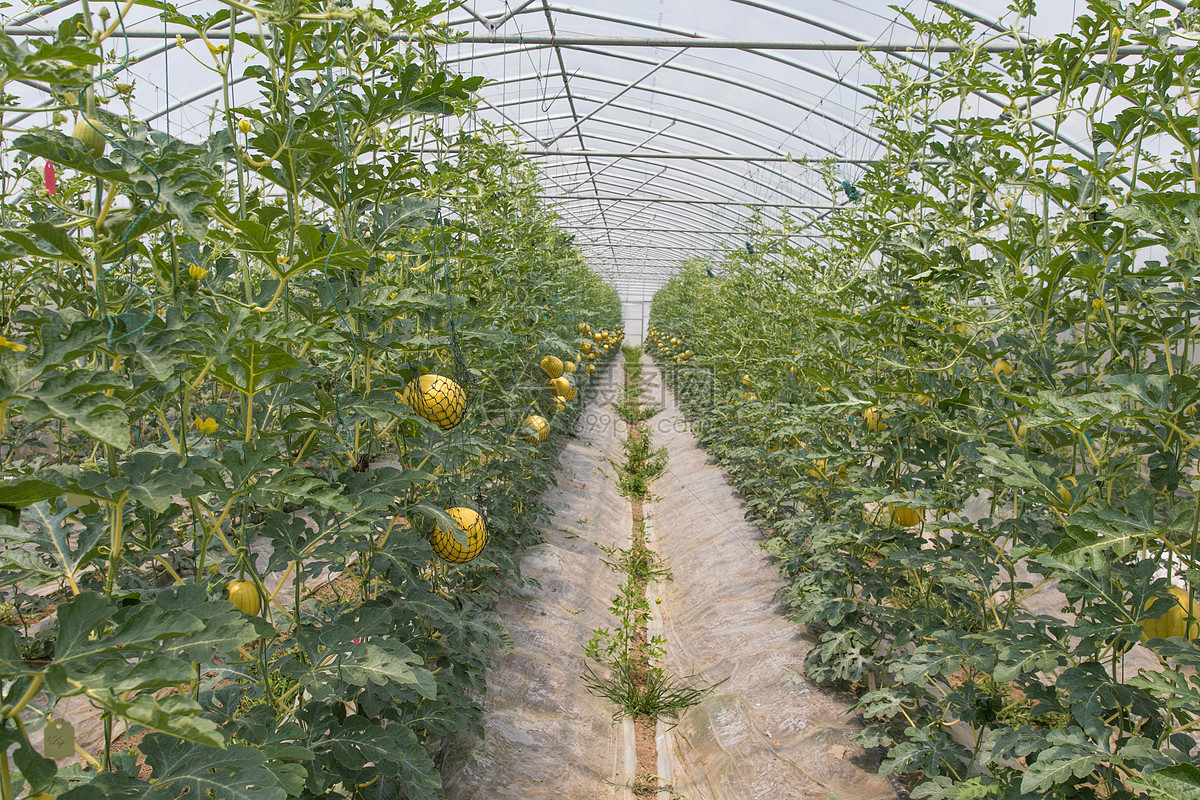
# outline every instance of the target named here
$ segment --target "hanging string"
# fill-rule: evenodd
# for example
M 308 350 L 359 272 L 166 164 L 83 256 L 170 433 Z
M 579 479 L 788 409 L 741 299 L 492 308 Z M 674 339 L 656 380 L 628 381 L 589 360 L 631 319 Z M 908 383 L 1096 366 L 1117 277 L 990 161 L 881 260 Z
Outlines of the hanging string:
M 157 315 L 157 306 L 152 296 L 141 286 L 135 282 L 136 276 L 134 264 L 130 264 L 130 279 L 121 278 L 111 275 L 128 260 L 131 239 L 138 226 L 149 214 L 161 199 L 161 178 L 149 164 L 117 142 L 106 132 L 94 124 L 88 114 L 87 97 L 90 92 L 94 102 L 95 86 L 118 75 L 130 66 L 134 61 L 129 45 L 130 38 L 124 24 L 124 17 L 118 0 L 114 0 L 114 5 L 117 9 L 117 20 L 125 45 L 126 53 L 124 59 L 112 69 L 96 78 L 80 98 L 80 115 L 94 131 L 102 135 L 107 142 L 133 159 L 153 176 L 155 184 L 155 196 L 127 228 L 122 240 L 122 256 L 115 264 L 100 271 L 97 280 L 97 302 L 99 311 L 107 325 L 107 341 L 110 346 L 135 335 L 146 329 Z M 143 297 L 150 307 L 147 315 L 140 325 L 119 336 L 115 336 L 116 324 L 113 317 L 107 314 L 107 302 L 101 287 L 108 284 L 124 285 Z M 133 318 L 133 311 L 116 315 L 116 319 Z
M 170 73 L 170 55 L 166 12 L 165 7 L 160 16 L 163 23 L 163 43 L 164 77 L 165 109 L 165 131 L 168 137 L 170 136 L 170 118 L 171 100 L 169 79 Z
M 339 145 L 342 151 L 343 158 L 340 182 L 342 193 L 342 203 L 337 215 L 337 229 L 323 261 L 322 273 L 325 287 L 329 294 L 331 303 L 342 325 L 346 329 L 350 353 L 349 361 L 343 368 L 334 383 L 333 398 L 335 419 L 349 442 L 354 440 L 353 432 L 343 416 L 341 408 L 341 386 L 361 353 L 358 346 L 356 334 L 352 325 L 345 315 L 329 277 L 329 270 L 331 259 L 342 239 L 345 231 L 345 221 L 350 211 L 348 174 L 351 162 L 351 150 L 346 133 L 342 110 L 341 89 L 335 84 L 331 58 L 326 64 L 326 81 L 328 90 L 333 94 L 339 134 Z M 344 23 L 339 22 L 332 40 L 335 54 L 344 29 Z M 347 79 L 349 76 L 349 65 L 344 63 Z M 348 276 L 344 273 L 343 284 L 348 284 Z

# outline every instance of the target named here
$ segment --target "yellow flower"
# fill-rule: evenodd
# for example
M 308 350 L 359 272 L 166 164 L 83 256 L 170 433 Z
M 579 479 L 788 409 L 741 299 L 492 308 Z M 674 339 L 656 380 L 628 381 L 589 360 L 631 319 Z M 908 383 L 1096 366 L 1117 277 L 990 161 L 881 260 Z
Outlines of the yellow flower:
M 197 417 L 194 423 L 196 428 L 200 433 L 208 435 L 214 433 L 219 429 L 219 425 L 212 417 L 204 418 Z
M 237 127 L 240 132 L 244 134 L 251 132 L 252 128 L 251 122 L 246 119 L 242 119 L 237 122 Z
M 192 279 L 199 281 L 202 280 L 207 276 L 208 272 L 205 268 L 195 264 L 189 266 L 188 273 Z
M 0 335 L 0 349 L 6 349 L 15 352 L 23 352 L 28 349 L 25 345 L 11 341 Z
M 392 252 L 388 252 L 385 256 L 386 262 L 391 263 L 395 263 L 396 255 Z

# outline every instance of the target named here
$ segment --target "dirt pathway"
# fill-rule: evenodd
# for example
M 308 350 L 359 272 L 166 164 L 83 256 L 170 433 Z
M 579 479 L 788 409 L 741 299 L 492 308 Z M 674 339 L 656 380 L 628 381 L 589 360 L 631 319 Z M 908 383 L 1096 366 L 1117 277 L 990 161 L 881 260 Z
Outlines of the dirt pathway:
M 630 502 L 616 491 L 613 462 L 620 462 L 624 429 L 611 405 L 622 377 L 620 358 L 605 375 L 604 390 L 583 415 L 581 435 L 565 446 L 558 486 L 545 498 L 556 513 L 545 531 L 546 543 L 527 553 L 521 567 L 537 583 L 502 600 L 497 609 L 514 639 L 514 651 L 499 655 L 487 676 L 485 738 L 470 763 L 445 771 L 449 800 L 631 800 L 634 774 L 658 774 L 673 790 L 658 792 L 658 800 L 788 800 L 799 799 L 883 800 L 895 797 L 887 781 L 877 775 L 871 759 L 851 741 L 855 722 L 845 714 L 852 698 L 816 688 L 801 676 L 804 656 L 812 646 L 772 601 L 782 579 L 759 546 L 761 534 L 743 519 L 743 506 L 718 467 L 712 466 L 689 433 L 672 398 L 662 390 L 658 369 L 645 362 L 645 402 L 666 406 L 648 425 L 654 445 L 668 448 L 667 473 L 651 487 L 656 501 L 645 504 L 647 542 L 673 574 L 673 580 L 648 585 L 653 613 L 649 634 L 666 638 L 666 667 L 678 677 L 696 673 L 701 684 L 722 683 L 699 704 L 680 715 L 678 726 L 657 725 L 658 764 L 634 764 L 633 723 L 613 721 L 614 706 L 589 694 L 580 677 L 584 667 L 583 646 L 595 628 L 613 626 L 609 605 L 621 576 L 602 564 L 598 545 L 628 547 L 633 523 Z
M 547 542 L 529 551 L 522 560 L 522 572 L 537 583 L 500 600 L 497 610 L 515 642 L 512 653 L 499 653 L 487 675 L 484 741 L 467 765 L 446 770 L 445 785 L 450 800 L 629 800 L 634 773 L 632 727 L 613 720 L 612 704 L 588 693 L 580 677 L 584 670 L 584 645 L 594 629 L 613 624 L 608 608 L 619 582 L 618 574 L 604 565 L 597 545 L 628 547 L 632 518 L 629 501 L 617 493 L 613 471 L 605 459 L 619 460 L 622 452 L 612 403 L 623 372 L 619 357 L 602 378 L 601 389 L 581 418 L 579 436 L 569 441 L 562 454 L 557 486 L 543 498 L 555 514 L 543 532 Z
M 646 401 L 665 407 L 649 424 L 655 445 L 668 448 L 667 472 L 654 486 L 655 502 L 646 505 L 652 544 L 675 577 L 658 588 L 663 603 L 655 605 L 666 640 L 667 667 L 677 675 L 696 673 L 706 685 L 725 681 L 699 705 L 682 713 L 678 726 L 669 731 L 659 724 L 659 770 L 679 795 L 690 800 L 790 800 L 794 798 L 881 800 L 895 795 L 870 758 L 852 740 L 855 723 L 845 713 L 853 698 L 816 687 L 802 676 L 803 660 L 813 644 L 784 616 L 773 597 L 783 582 L 760 545 L 761 532 L 743 519 L 744 508 L 719 467 L 711 465 L 687 428 L 672 396 L 663 387 L 658 370 L 646 359 Z

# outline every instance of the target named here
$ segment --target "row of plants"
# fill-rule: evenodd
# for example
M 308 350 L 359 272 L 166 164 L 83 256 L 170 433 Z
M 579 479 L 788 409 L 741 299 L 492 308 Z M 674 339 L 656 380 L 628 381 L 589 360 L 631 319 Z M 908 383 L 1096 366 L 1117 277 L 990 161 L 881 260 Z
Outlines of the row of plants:
M 871 62 L 880 75 L 874 134 L 886 147 L 854 184 L 826 166 L 829 190 L 854 189 L 835 212 L 803 229 L 791 221 L 748 230 L 749 245 L 711 263 L 691 263 L 655 295 L 647 343 L 703 442 L 733 476 L 789 582 L 780 597 L 816 639 L 805 665 L 808 677 L 855 690 L 865 722 L 861 743 L 884 748 L 883 772 L 903 774 L 914 798 L 1182 798 L 1200 795 L 1200 684 L 1196 593 L 1200 586 L 1200 446 L 1196 214 L 1200 209 L 1200 140 L 1196 139 L 1198 15 L 1159 3 L 1092 0 L 1069 32 L 1042 43 L 1021 35 L 1033 4 L 1013 4 L 1002 34 L 948 11 L 941 21 L 908 20 L 930 45 L 957 45 L 935 73 L 917 72 L 896 59 Z M 989 53 L 977 45 L 995 40 L 1018 44 L 1010 53 Z
M 520 580 L 517 557 L 549 514 L 536 498 L 552 478 L 554 455 L 613 352 L 583 330 L 617 330 L 619 299 L 587 266 L 541 202 L 536 170 L 504 147 L 496 131 L 465 132 L 479 82 L 449 72 L 439 58 L 444 5 L 397 0 L 369 10 L 300 1 L 278 8 L 237 5 L 254 20 L 239 23 L 229 9 L 200 17 L 162 3 L 164 21 L 196 32 L 195 60 L 224 84 L 206 140 L 177 139 L 131 116 L 139 89 L 124 72 L 119 13 L 75 13 L 49 39 L 0 39 L 1 82 L 39 86 L 49 127 L 34 127 L 4 91 L 0 184 L 0 605 L 0 798 L 205 797 L 239 800 L 298 798 L 442 798 L 440 767 L 464 732 L 479 730 L 488 653 L 508 640 L 491 608 L 500 591 Z M 57 733 L 44 752 L 32 740 L 72 696 L 85 698 L 103 727 L 99 748 L 83 748 Z M 570 381 L 573 403 L 545 383 L 540 358 L 579 359 L 583 344 L 592 355 Z M 257 101 L 233 106 L 229 86 L 238 74 L 258 84 Z M 535 415 L 546 430 L 522 424 Z
M 588 662 L 582 680 L 590 692 L 615 704 L 614 718 L 631 717 L 634 723 L 638 766 L 632 788 L 635 797 L 657 796 L 661 791 L 675 792 L 657 773 L 656 723 L 661 719 L 675 719 L 684 710 L 699 703 L 711 688 L 694 686 L 694 674 L 682 679 L 668 672 L 663 665 L 666 641 L 662 635 L 648 635 L 652 614 L 649 592 L 654 586 L 674 579 L 670 570 L 648 544 L 644 504 L 652 499 L 651 486 L 666 472 L 667 456 L 666 447 L 654 448 L 648 421 L 662 409 L 645 403 L 642 355 L 637 347 L 625 347 L 623 353 L 624 385 L 613 407 L 626 426 L 622 463 L 612 462 L 619 492 L 631 501 L 633 525 L 629 548 L 601 548 L 606 556 L 604 563 L 622 578 L 609 609 L 617 625 L 595 629 L 583 649 Z

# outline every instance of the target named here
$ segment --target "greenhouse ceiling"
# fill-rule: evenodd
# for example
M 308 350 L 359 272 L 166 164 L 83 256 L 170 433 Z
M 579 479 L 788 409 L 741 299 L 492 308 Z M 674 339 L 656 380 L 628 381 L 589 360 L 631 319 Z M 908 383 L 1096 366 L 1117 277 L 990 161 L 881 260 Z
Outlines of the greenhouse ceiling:
M 1063 31 L 1083 8 L 1079 2 L 1042 3 L 1020 33 L 1008 29 L 1008 0 L 910 0 L 895 7 L 884 0 L 775 1 L 753 0 L 592 0 L 569 4 L 544 0 L 468 0 L 444 14 L 445 24 L 461 38 L 442 48 L 446 60 L 459 72 L 485 77 L 476 112 L 464 125 L 501 127 L 542 171 L 546 198 L 591 263 L 617 287 L 629 305 L 640 306 L 686 259 L 750 245 L 758 219 L 777 228 L 787 218 L 789 235 L 804 241 L 809 222 L 852 199 L 854 182 L 883 149 L 871 123 L 880 99 L 872 89 L 882 68 L 897 68 L 915 76 L 934 71 L 952 48 L 922 40 L 911 20 L 937 21 L 960 12 L 992 35 L 979 47 L 1000 52 Z M 202 136 L 210 130 L 222 82 L 210 69 L 196 69 L 204 46 L 192 33 L 172 28 L 154 8 L 138 7 L 126 13 L 125 36 L 113 38 L 126 52 L 125 81 L 136 86 L 130 110 L 173 134 Z M 46 36 L 80 8 L 71 0 L 10 15 L 5 28 L 11 36 Z M 256 90 L 244 73 L 227 75 L 234 101 Z M 190 15 L 230 7 L 212 0 L 198 0 L 177 6 Z M 979 93 L 976 113 L 1003 113 L 1003 102 Z M 1182 10 L 1183 0 L 1166 3 Z

